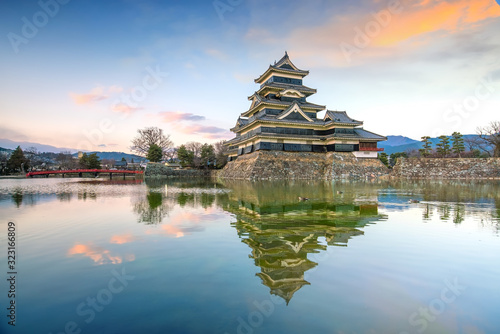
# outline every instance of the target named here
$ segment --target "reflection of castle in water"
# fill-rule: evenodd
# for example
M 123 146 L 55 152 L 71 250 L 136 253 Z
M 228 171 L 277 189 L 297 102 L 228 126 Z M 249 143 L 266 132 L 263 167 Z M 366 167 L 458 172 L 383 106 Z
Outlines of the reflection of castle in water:
M 269 287 L 271 294 L 280 296 L 288 303 L 296 292 L 309 283 L 304 276 L 306 272 L 318 265 L 311 255 L 326 251 L 328 246 L 347 246 L 350 238 L 365 234 L 360 228 L 384 218 L 378 214 L 378 204 L 372 200 L 357 204 L 353 198 L 336 196 L 333 187 L 327 184 L 323 185 L 318 188 L 318 184 L 299 183 L 280 186 L 273 184 L 266 185 L 260 184 L 242 183 L 235 186 L 229 197 L 228 210 L 236 215 L 237 221 L 233 224 L 243 242 L 251 248 L 251 256 L 261 271 L 257 274 L 265 286 Z M 316 199 L 303 202 L 298 201 L 297 194 L 315 195 Z

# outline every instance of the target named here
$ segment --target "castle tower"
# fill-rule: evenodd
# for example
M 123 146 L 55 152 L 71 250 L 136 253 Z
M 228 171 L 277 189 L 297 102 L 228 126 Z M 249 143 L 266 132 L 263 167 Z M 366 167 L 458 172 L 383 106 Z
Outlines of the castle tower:
M 228 161 L 234 161 L 239 156 L 261 150 L 299 152 L 352 152 L 357 158 L 377 158 L 377 152 L 384 150 L 377 147 L 377 142 L 386 140 L 386 138 L 363 129 L 363 122 L 350 118 L 345 111 L 326 111 L 324 118 L 318 118 L 317 114 L 327 107 L 309 102 L 308 98 L 315 94 L 317 90 L 303 85 L 303 80 L 310 72 L 296 68 L 285 51 L 284 57 L 266 70 L 255 82 L 260 85 L 260 89 L 248 98 L 251 102 L 250 109 L 242 113 L 238 119 L 235 127 L 230 130 L 236 134 L 235 138 L 226 143 L 228 147 Z

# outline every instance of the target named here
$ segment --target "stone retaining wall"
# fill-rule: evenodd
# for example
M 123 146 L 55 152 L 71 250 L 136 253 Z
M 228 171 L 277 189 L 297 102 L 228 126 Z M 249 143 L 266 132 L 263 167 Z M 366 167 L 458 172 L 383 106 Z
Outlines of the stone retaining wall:
M 211 177 L 211 171 L 209 170 L 175 169 L 168 167 L 163 164 L 157 163 L 148 163 L 144 175 L 146 177 Z
M 395 166 L 391 175 L 392 177 L 403 178 L 441 179 L 475 179 L 500 178 L 500 158 L 489 158 L 483 159 L 461 158 L 435 159 L 413 158 L 408 159 L 400 158 Z
M 375 178 L 388 174 L 388 169 L 377 159 L 358 159 L 351 153 L 321 153 L 299 152 L 258 151 L 250 154 L 241 156 L 236 160 L 227 164 L 225 168 L 217 174 L 220 178 L 227 179 L 265 180 L 282 179 L 322 179 L 326 180 L 333 179 L 358 179 Z

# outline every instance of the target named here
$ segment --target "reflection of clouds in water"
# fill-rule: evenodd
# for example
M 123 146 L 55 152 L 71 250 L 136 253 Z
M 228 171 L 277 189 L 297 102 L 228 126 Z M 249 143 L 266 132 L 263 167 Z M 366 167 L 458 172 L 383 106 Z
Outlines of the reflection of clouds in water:
M 112 255 L 110 251 L 106 249 L 100 247 L 96 247 L 82 244 L 77 244 L 68 251 L 69 256 L 77 255 L 81 254 L 91 259 L 94 263 L 98 265 L 111 264 L 121 264 L 124 259 L 122 256 L 116 255 L 117 256 Z M 136 256 L 132 254 L 125 255 L 125 261 L 134 261 Z
M 148 234 L 162 234 L 171 237 L 180 238 L 195 232 L 201 232 L 205 230 L 205 227 L 201 224 L 205 222 L 211 222 L 226 216 L 215 208 L 192 210 L 177 207 L 172 211 L 171 211 L 168 217 L 161 225 L 159 230 L 152 229 L 145 232 Z
M 136 239 L 133 235 L 129 234 L 125 234 L 127 235 L 115 235 L 111 237 L 110 243 L 115 244 L 124 244 L 129 243 L 136 240 Z

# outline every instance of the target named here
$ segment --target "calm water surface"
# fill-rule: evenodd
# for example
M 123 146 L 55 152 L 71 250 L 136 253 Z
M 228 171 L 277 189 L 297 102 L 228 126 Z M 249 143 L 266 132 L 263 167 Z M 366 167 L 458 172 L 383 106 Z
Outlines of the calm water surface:
M 315 183 L 311 182 L 277 183 L 171 181 L 104 181 L 85 179 L 29 179 L 23 180 L 0 180 L 0 268 L 2 275 L 0 298 L 2 307 L 0 333 L 273 333 L 471 333 L 500 333 L 500 184 L 493 182 L 445 182 Z M 7 235 L 9 221 L 16 224 L 16 327 L 11 327 L 5 314 L 8 303 Z M 298 201 L 299 195 L 310 200 Z M 408 203 L 411 198 L 420 203 Z

